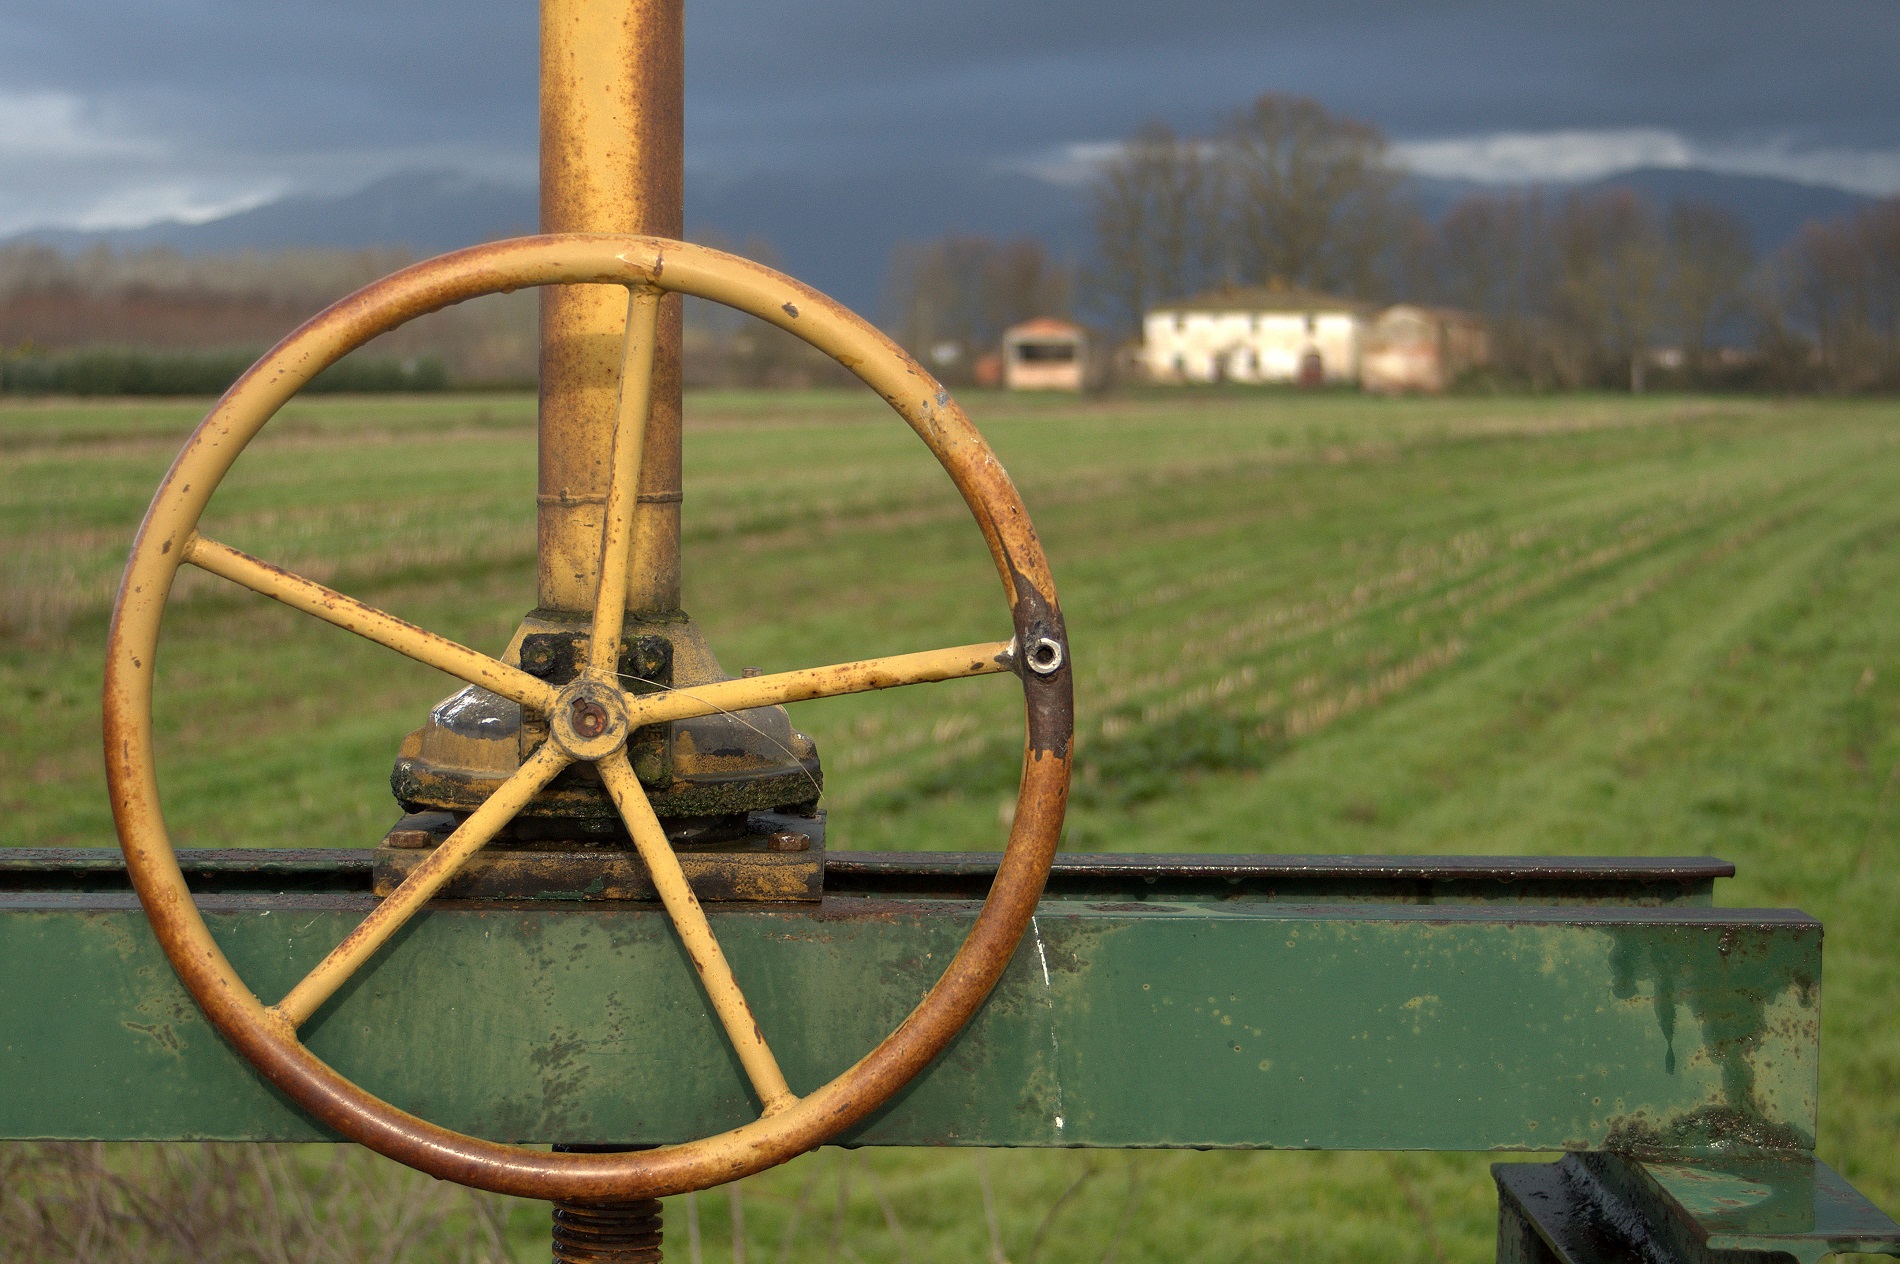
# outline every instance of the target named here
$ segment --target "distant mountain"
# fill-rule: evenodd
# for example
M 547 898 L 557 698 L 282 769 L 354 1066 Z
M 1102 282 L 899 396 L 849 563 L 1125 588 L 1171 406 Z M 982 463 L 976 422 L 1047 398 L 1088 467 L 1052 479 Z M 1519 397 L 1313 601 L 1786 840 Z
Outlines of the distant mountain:
M 448 171 L 413 171 L 391 175 L 352 192 L 332 196 L 300 194 L 202 223 L 161 222 L 140 228 L 95 230 L 35 229 L 18 235 L 72 250 L 103 244 L 122 250 L 165 246 L 193 255 L 250 249 L 404 247 L 426 256 L 486 240 L 532 232 L 537 221 L 537 192 L 533 187 L 503 184 Z
M 794 175 L 689 183 L 686 212 L 689 235 L 715 232 L 735 242 L 761 236 L 779 252 L 780 266 L 862 312 L 876 313 L 892 248 L 902 240 L 923 240 L 954 232 L 1006 237 L 1039 236 L 1058 253 L 1078 254 L 1085 247 L 1085 220 L 1079 193 L 1025 175 L 942 168 L 840 178 Z M 388 176 L 353 192 L 335 196 L 297 195 L 203 223 L 162 222 L 136 229 L 35 229 L 8 239 L 41 241 L 71 253 L 102 244 L 120 251 L 166 246 L 187 254 L 208 254 L 247 249 L 404 247 L 422 256 L 537 230 L 537 189 L 440 171 L 415 171 Z
M 756 235 L 775 246 L 782 267 L 860 311 L 877 316 L 892 247 L 952 233 L 1040 237 L 1058 257 L 1084 258 L 1090 245 L 1086 191 L 1022 174 L 968 166 L 945 166 L 833 177 L 814 174 L 689 181 L 686 212 L 689 234 L 716 232 L 737 243 Z M 252 248 L 402 246 L 424 256 L 475 243 L 534 231 L 538 216 L 536 190 L 444 171 L 414 171 L 388 176 L 353 192 L 334 196 L 298 195 L 200 224 L 164 222 L 137 229 L 87 231 L 45 228 L 17 235 L 75 251 L 101 243 L 120 249 L 167 246 L 193 255 Z M 1547 187 L 1550 196 L 1617 186 L 1633 188 L 1660 203 L 1698 199 L 1730 208 L 1749 225 L 1763 254 L 1784 245 L 1806 220 L 1849 213 L 1871 199 L 1840 190 L 1777 179 L 1674 169 L 1641 169 L 1583 184 Z M 1436 220 L 1468 194 L 1502 190 L 1466 181 L 1413 176 L 1406 187 L 1423 211 Z

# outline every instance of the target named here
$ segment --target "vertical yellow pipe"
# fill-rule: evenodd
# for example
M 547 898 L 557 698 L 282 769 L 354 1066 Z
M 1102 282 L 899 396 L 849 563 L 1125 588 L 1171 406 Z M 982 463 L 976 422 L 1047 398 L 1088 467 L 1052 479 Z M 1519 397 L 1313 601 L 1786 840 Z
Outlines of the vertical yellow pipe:
M 541 0 L 541 220 L 543 232 L 640 233 L 679 238 L 683 230 L 683 0 Z M 538 593 L 541 607 L 569 611 L 591 610 L 599 577 L 600 540 L 608 490 L 627 296 L 615 287 L 544 287 L 541 312 L 538 522 Z M 633 537 L 633 564 L 627 596 L 629 610 L 666 613 L 680 606 L 679 525 L 681 474 L 680 298 L 670 294 L 662 302 Z

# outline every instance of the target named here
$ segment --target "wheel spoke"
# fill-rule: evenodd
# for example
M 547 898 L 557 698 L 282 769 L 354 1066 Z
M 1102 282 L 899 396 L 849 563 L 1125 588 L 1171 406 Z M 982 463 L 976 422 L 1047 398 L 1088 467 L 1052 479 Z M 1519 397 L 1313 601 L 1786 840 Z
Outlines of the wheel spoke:
M 611 475 L 603 519 L 599 579 L 590 638 L 589 663 L 596 670 L 612 672 L 616 667 L 632 562 L 632 540 L 649 407 L 658 322 L 659 290 L 636 286 L 630 288 L 622 355 L 621 379 L 615 423 Z
M 598 767 L 711 1002 L 768 1116 L 778 1113 L 796 1102 L 718 943 L 695 894 L 691 890 L 673 850 L 623 751 L 599 762 Z
M 634 726 L 638 726 L 811 699 L 1011 671 L 1014 660 L 1013 641 L 968 645 L 705 684 L 661 693 L 632 695 L 627 698 Z
M 270 1011 L 294 1030 L 306 1020 L 473 856 L 497 834 L 571 759 L 552 742 L 545 743 L 441 844 L 410 872 L 403 882 Z
M 186 562 L 466 681 L 543 712 L 552 705 L 556 689 L 522 671 L 326 587 L 223 544 L 194 534 L 182 551 Z

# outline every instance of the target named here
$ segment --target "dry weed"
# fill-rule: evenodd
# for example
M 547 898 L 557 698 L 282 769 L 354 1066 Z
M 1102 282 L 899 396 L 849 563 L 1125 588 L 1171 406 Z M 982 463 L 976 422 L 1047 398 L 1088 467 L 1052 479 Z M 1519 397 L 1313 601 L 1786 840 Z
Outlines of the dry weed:
M 327 1148 L 218 1143 L 130 1145 L 87 1143 L 25 1143 L 0 1147 L 0 1264 L 416 1264 L 496 1264 L 509 1259 L 504 1232 L 510 1201 L 432 1180 L 349 1147 Z

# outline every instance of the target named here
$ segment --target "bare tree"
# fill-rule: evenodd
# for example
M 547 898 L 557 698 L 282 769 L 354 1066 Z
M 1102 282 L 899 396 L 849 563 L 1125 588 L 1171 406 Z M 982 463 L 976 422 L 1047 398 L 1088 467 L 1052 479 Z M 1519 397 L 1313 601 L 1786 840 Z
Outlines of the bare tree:
M 1489 327 L 1492 363 L 1502 375 L 1539 387 L 1575 387 L 1591 379 L 1594 370 L 1588 349 L 1556 320 L 1556 277 L 1552 217 L 1539 192 L 1474 195 L 1458 203 L 1438 227 L 1435 293 L 1446 303 L 1484 316 Z
M 998 340 L 1009 326 L 1040 316 L 1067 316 L 1072 308 L 1072 278 L 1068 269 L 1052 261 L 1040 240 L 1020 238 L 996 245 L 983 262 L 981 290 L 984 320 L 980 332 L 989 342 Z
M 1781 292 L 1793 323 L 1813 336 L 1825 377 L 1838 389 L 1857 390 L 1900 384 L 1900 198 L 1888 198 L 1846 218 L 1806 225 L 1780 262 Z
M 1491 326 L 1494 361 L 1502 372 L 1533 384 L 1567 387 L 1622 382 L 1638 392 L 1644 387 L 1652 345 L 1667 315 L 1668 252 L 1658 217 L 1648 202 L 1626 189 L 1570 197 L 1552 212 L 1537 193 L 1482 195 L 1467 199 L 1446 216 L 1437 233 L 1437 291 L 1447 302 L 1484 315 Z
M 1072 281 L 1068 268 L 1050 259 L 1041 242 L 1027 238 L 1000 243 L 984 237 L 951 236 L 923 243 L 902 244 L 894 251 L 888 275 L 888 322 L 899 342 L 945 380 L 955 384 L 969 381 L 975 359 L 995 348 L 1009 326 L 1037 316 L 1065 316 L 1071 311 Z
M 1403 174 L 1390 160 L 1385 136 L 1369 124 L 1331 114 L 1315 100 L 1268 93 L 1233 118 L 1222 136 L 1222 159 L 1228 196 L 1231 251 L 1237 275 L 1254 283 L 1280 279 L 1292 284 L 1368 297 L 1383 291 L 1383 268 L 1404 217 L 1396 195 Z
M 1552 224 L 1557 270 L 1556 306 L 1560 322 L 1584 344 L 1606 378 L 1626 370 L 1629 390 L 1644 390 L 1647 361 L 1662 314 L 1664 246 L 1655 211 L 1645 199 L 1624 188 L 1568 199 Z
M 1884 336 L 1890 356 L 1900 351 L 1900 197 L 1890 197 L 1866 209 L 1858 216 L 1861 242 L 1866 255 L 1871 278 L 1869 316 L 1870 324 Z
M 1718 325 L 1741 310 L 1744 282 L 1754 266 L 1755 257 L 1749 230 L 1736 216 L 1722 208 L 1705 203 L 1683 202 L 1671 206 L 1667 221 L 1668 255 L 1667 300 L 1682 341 L 1685 366 L 1696 379 L 1706 376 L 1708 355 Z
M 1439 228 L 1439 290 L 1451 305 L 1500 321 L 1527 315 L 1532 308 L 1530 272 L 1541 218 L 1541 205 L 1533 195 L 1473 196 L 1462 201 L 1447 214 Z
M 1155 303 L 1187 295 L 1207 285 L 1216 274 L 1222 227 L 1222 200 L 1218 166 L 1210 157 L 1208 143 L 1179 137 L 1163 123 L 1152 121 L 1121 146 L 1115 155 L 1100 164 L 1092 192 L 1097 250 L 1101 266 L 1098 284 L 1127 326 L 1138 329 L 1142 314 Z

